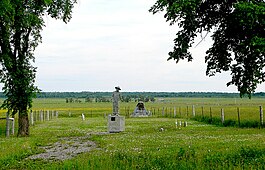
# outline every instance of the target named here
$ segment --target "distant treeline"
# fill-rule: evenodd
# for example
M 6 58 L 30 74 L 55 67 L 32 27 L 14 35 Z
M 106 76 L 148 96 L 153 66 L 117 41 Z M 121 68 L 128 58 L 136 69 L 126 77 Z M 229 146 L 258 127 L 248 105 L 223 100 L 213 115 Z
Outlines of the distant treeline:
M 120 92 L 123 97 L 129 96 L 130 98 L 151 97 L 157 98 L 161 97 L 190 97 L 203 98 L 201 97 L 210 98 L 235 98 L 239 97 L 239 93 L 232 93 L 212 92 Z M 101 97 L 109 98 L 112 96 L 112 92 L 89 92 L 83 91 L 85 92 L 42 92 L 37 94 L 37 98 L 103 98 Z M 264 92 L 261 92 L 253 94 L 253 97 L 265 97 L 265 93 Z M 0 94 L 0 98 L 5 98 L 5 96 L 1 91 Z

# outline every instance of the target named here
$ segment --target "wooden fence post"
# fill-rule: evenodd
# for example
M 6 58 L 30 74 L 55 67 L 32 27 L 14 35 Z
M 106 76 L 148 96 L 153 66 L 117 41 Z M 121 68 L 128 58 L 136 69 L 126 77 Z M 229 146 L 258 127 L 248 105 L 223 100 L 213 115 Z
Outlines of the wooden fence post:
M 176 116 L 176 107 L 174 107 L 174 119 Z
M 34 109 L 33 114 L 33 122 L 35 122 L 36 112 Z
M 9 124 L 10 126 L 9 121 L 9 112 L 7 112 L 6 115 L 6 137 L 9 137 L 10 136 L 9 131 L 10 133 L 10 129 Z
M 202 117 L 204 117 L 204 107 L 202 105 L 201 109 L 202 107 Z
M 38 120 L 41 121 L 41 111 L 39 110 Z
M 40 118 L 39 116 L 39 121 L 42 121 L 42 110 L 40 110 L 39 114 Z
M 196 106 L 192 105 L 192 115 L 194 118 L 196 114 L 195 111 L 195 107 Z
M 212 110 L 210 106 L 210 115 L 211 125 L 212 123 Z
M 51 119 L 53 119 L 53 109 L 51 112 Z
M 83 122 L 85 120 L 85 116 L 82 112 L 82 116 L 81 114 L 82 118 Z
M 38 111 L 40 110 L 36 111 L 36 115 L 35 120 L 36 118 L 35 122 L 39 121 L 40 115 L 40 111 Z
M 46 111 L 42 110 L 42 121 L 45 121 L 45 113 L 44 112 Z
M 15 125 L 15 119 L 14 118 L 10 118 L 9 116 L 9 112 L 7 112 L 6 115 L 6 137 L 9 137 L 10 135 L 10 120 L 12 124 L 11 129 L 12 127 L 11 131 L 11 134 L 14 135 L 15 131 L 14 133 Z
M 261 105 L 260 107 L 260 124 L 262 128 L 263 126 L 263 109 Z
M 10 121 L 11 119 L 12 125 L 12 129 L 11 134 L 14 135 L 15 131 L 14 133 L 15 125 L 15 119 L 13 118 L 9 118 Z
M 238 127 L 240 127 L 240 110 L 238 106 L 237 110 L 238 116 Z
M 48 122 L 50 118 L 49 117 L 49 110 L 47 110 L 47 120 Z
M 40 120 L 41 110 L 38 110 L 38 117 L 36 117 L 37 120 L 35 121 L 40 121 L 41 119 Z
M 31 125 L 34 125 L 34 115 L 32 109 L 30 113 Z
M 224 124 L 225 118 L 224 113 L 224 109 L 222 107 L 221 112 L 221 120 L 222 124 Z

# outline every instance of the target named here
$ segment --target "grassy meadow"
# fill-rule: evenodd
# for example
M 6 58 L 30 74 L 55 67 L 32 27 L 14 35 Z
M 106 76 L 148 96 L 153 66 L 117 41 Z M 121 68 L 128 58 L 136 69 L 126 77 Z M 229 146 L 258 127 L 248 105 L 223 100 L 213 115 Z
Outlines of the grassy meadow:
M 13 137 L 5 138 L 5 120 L 0 120 L 0 169 L 104 169 L 175 169 L 265 169 L 265 128 L 255 127 L 257 128 L 243 127 L 245 126 L 238 127 L 238 115 L 237 108 L 240 109 L 240 123 L 248 122 L 251 124 L 259 123 L 259 106 L 265 106 L 265 100 L 261 98 L 246 99 L 234 98 L 166 98 L 164 99 L 158 99 L 153 103 L 145 103 L 145 107 L 153 112 L 153 116 L 146 118 L 130 118 L 127 114 L 132 112 L 136 105 L 136 102 L 125 103 L 121 103 L 120 108 L 121 115 L 126 116 L 126 122 L 125 131 L 120 133 L 104 134 L 99 133 L 107 131 L 107 119 L 103 116 L 112 112 L 112 103 L 66 103 L 64 99 L 35 99 L 32 110 L 55 110 L 59 112 L 58 118 L 54 118 L 49 121 L 39 122 L 30 127 L 30 137 L 22 138 Z M 83 153 L 71 159 L 62 161 L 50 161 L 39 159 L 35 160 L 25 159 L 31 155 L 43 152 L 40 146 L 50 146 L 65 137 L 71 137 L 88 136 L 97 144 L 97 149 L 87 153 Z M 225 120 L 236 123 L 226 127 L 223 125 L 216 123 L 218 125 L 206 123 L 209 117 L 219 119 L 221 107 L 225 112 Z M 188 127 L 176 128 L 175 121 L 188 121 Z M 196 112 L 196 117 L 192 118 L 192 105 L 194 105 Z M 5 117 L 5 112 L 3 109 L 0 113 L 0 117 Z M 87 118 L 82 122 L 81 116 L 83 112 Z M 176 114 L 174 118 L 174 107 Z

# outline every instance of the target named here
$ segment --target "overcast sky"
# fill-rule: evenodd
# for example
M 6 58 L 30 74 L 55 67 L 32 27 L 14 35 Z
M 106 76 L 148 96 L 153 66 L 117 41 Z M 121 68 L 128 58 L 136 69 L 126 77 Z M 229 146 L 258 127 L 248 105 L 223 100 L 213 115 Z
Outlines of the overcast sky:
M 113 91 L 115 86 L 120 86 L 123 91 L 157 91 L 180 92 L 188 92 L 192 91 L 201 92 L 208 91 L 225 92 L 237 92 L 235 87 L 226 87 L 226 83 L 231 79 L 229 73 L 225 73 L 219 74 L 214 77 L 208 77 L 205 75 L 206 65 L 204 62 L 205 51 L 211 44 L 210 37 L 191 50 L 195 60 L 191 63 L 183 61 L 177 64 L 172 60 L 167 61 L 168 53 L 173 48 L 173 40 L 178 29 L 176 26 L 170 26 L 166 23 L 162 13 L 154 15 L 148 12 L 149 8 L 155 3 L 155 0 L 78 0 L 78 4 L 75 7 L 71 22 L 65 25 L 62 21 L 45 18 L 46 26 L 43 31 L 43 43 L 39 45 L 35 53 L 36 59 L 34 65 L 38 67 L 36 83 L 38 87 L 44 91 Z M 261 84 L 257 91 L 264 91 L 264 84 Z

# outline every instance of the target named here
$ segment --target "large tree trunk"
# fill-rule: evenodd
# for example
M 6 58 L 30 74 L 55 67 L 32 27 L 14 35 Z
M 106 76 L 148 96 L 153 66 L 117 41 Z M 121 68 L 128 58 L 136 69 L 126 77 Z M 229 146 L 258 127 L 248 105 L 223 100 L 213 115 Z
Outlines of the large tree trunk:
M 19 112 L 18 127 L 18 136 L 20 136 L 24 137 L 29 136 L 29 123 L 28 114 L 26 110 L 25 110 L 21 112 Z

